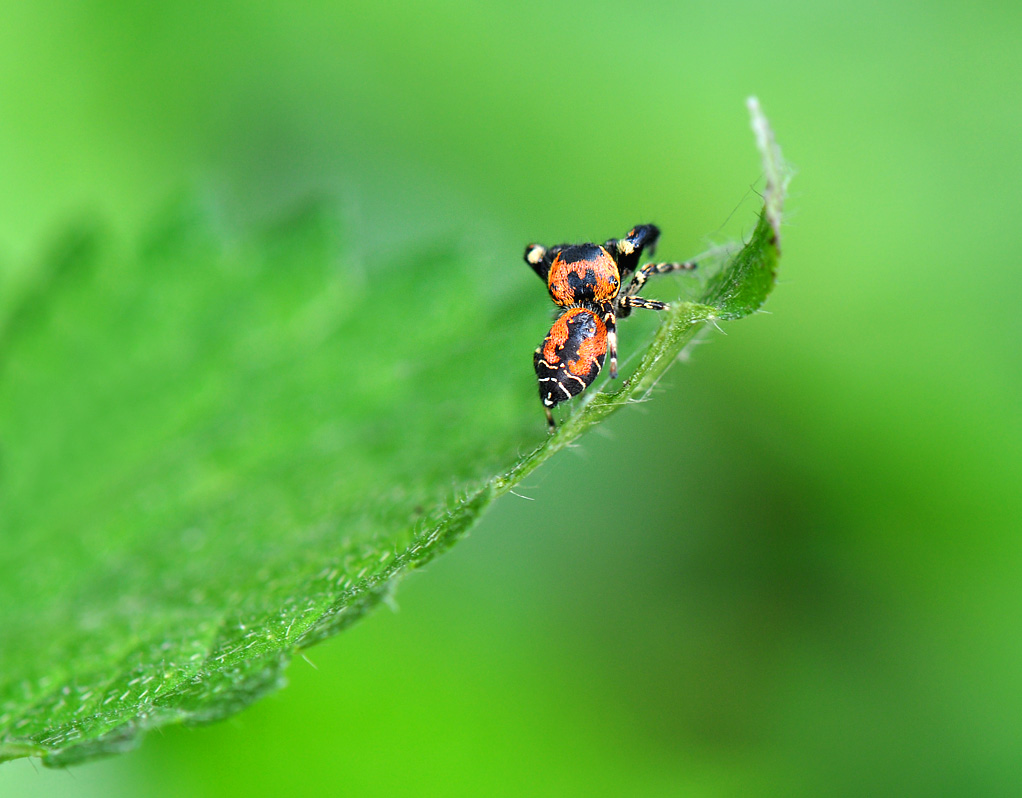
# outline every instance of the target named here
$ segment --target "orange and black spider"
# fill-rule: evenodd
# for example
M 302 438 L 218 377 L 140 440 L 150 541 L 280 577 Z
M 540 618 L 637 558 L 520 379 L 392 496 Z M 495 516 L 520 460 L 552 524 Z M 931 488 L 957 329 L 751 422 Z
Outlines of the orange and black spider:
M 574 245 L 564 244 L 549 248 L 536 244 L 527 245 L 524 255 L 526 261 L 546 284 L 551 298 L 564 312 L 557 318 L 543 342 L 534 355 L 534 365 L 539 384 L 539 392 L 550 429 L 555 429 L 551 407 L 579 394 L 592 384 L 600 372 L 609 348 L 611 378 L 617 377 L 617 319 L 627 317 L 635 307 L 661 311 L 668 308 L 667 303 L 642 298 L 636 295 L 651 275 L 696 268 L 695 262 L 650 263 L 637 268 L 644 248 L 652 255 L 661 232 L 655 225 L 636 226 L 623 239 L 610 239 L 602 245 L 587 243 Z M 621 291 L 621 280 L 633 275 L 627 287 Z

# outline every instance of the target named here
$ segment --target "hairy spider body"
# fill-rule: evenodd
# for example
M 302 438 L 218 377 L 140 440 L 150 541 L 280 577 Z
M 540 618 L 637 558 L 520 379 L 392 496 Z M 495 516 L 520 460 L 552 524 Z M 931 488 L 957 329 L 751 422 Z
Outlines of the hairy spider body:
M 636 226 L 623 239 L 610 239 L 602 245 L 587 243 L 574 245 L 564 244 L 548 248 L 532 243 L 525 248 L 524 258 L 546 285 L 553 303 L 566 310 L 556 320 L 533 358 L 540 394 L 550 431 L 554 429 L 552 407 L 579 394 L 592 384 L 601 371 L 609 350 L 611 378 L 617 377 L 617 319 L 627 317 L 633 308 L 664 310 L 669 306 L 663 302 L 645 299 L 635 295 L 651 275 L 696 268 L 695 262 L 650 263 L 637 268 L 644 248 L 652 254 L 660 233 L 655 225 Z M 633 278 L 623 291 L 620 285 L 630 274 Z
M 613 300 L 620 288 L 620 277 L 617 265 L 604 248 L 593 244 L 570 246 L 557 251 L 551 263 L 547 278 L 548 289 L 552 300 L 562 308 L 585 303 L 601 303 Z
M 567 311 L 557 319 L 542 344 L 534 353 L 534 364 L 539 384 L 541 399 L 550 406 L 579 394 L 594 381 L 602 369 L 607 350 L 607 327 L 598 314 L 589 308 L 577 307 Z

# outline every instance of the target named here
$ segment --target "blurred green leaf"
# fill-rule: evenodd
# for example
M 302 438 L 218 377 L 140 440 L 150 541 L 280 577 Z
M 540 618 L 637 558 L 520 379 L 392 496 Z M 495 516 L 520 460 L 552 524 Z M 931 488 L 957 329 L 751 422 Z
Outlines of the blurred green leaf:
M 64 765 L 133 746 L 144 730 L 173 722 L 205 723 L 232 714 L 279 685 L 293 653 L 341 630 L 383 598 L 399 576 L 445 550 L 473 525 L 490 502 L 591 426 L 624 404 L 642 400 L 702 325 L 755 312 L 773 287 L 785 171 L 758 108 L 751 107 L 766 171 L 765 209 L 748 243 L 706 253 L 692 301 L 674 302 L 632 376 L 581 403 L 548 439 L 528 361 L 542 330 L 505 279 L 485 274 L 473 254 L 441 242 L 384 265 L 362 263 L 328 211 L 317 205 L 255 240 L 227 241 L 202 214 L 175 213 L 136 253 L 122 253 L 92 230 L 69 237 L 0 320 L 0 760 L 38 754 L 48 765 Z

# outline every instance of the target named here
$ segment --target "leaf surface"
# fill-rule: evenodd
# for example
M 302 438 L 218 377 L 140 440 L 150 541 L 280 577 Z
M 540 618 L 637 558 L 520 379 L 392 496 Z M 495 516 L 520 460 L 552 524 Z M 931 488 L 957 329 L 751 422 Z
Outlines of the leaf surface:
M 775 283 L 781 206 L 787 175 L 758 106 L 749 101 L 766 175 L 765 206 L 749 242 L 704 254 L 690 301 L 674 301 L 633 373 L 568 406 L 567 417 L 548 438 L 529 362 L 543 331 L 535 317 L 521 312 L 520 282 L 480 270 L 479 260 L 453 246 L 435 245 L 382 265 L 355 259 L 328 211 L 316 207 L 247 242 L 228 242 L 201 217 L 177 214 L 136 252 L 124 253 L 93 231 L 71 235 L 19 298 L 0 305 L 0 759 L 37 754 L 47 765 L 66 765 L 133 746 L 144 730 L 173 722 L 205 723 L 232 714 L 279 685 L 292 654 L 343 629 L 375 605 L 405 572 L 424 564 L 464 535 L 491 502 L 587 429 L 629 402 L 642 400 L 703 324 L 745 317 L 760 307 Z

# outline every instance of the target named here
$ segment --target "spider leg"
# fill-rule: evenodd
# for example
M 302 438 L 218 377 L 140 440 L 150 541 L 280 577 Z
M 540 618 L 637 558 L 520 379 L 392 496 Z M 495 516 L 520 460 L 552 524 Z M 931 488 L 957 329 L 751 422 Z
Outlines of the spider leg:
M 639 308 L 660 311 L 668 309 L 670 307 L 668 303 L 656 300 L 651 300 L 632 295 L 627 295 L 620 298 L 618 305 L 619 311 L 619 315 L 624 316 L 628 315 L 632 309 Z
M 554 260 L 559 252 L 567 245 L 558 245 L 549 249 L 539 244 L 531 243 L 525 247 L 523 257 L 526 262 L 546 284 L 550 269 Z
M 621 294 L 625 297 L 630 297 L 635 295 L 653 274 L 666 274 L 675 271 L 684 270 L 689 271 L 695 269 L 697 265 L 695 262 L 670 262 L 668 263 L 651 263 L 644 266 L 635 273 L 631 281 Z
M 548 251 L 544 246 L 534 243 L 530 243 L 525 249 L 523 257 L 526 262 L 537 274 L 542 279 L 546 282 L 551 263 Z
M 616 316 L 614 310 L 612 309 L 605 312 L 603 319 L 607 332 L 607 345 L 610 367 L 610 378 L 616 379 L 618 372 L 617 367 L 618 363 L 617 350 Z
M 615 258 L 621 277 L 625 277 L 637 268 L 645 248 L 651 257 L 655 249 L 660 233 L 659 229 L 655 225 L 647 224 L 634 227 L 626 236 L 620 239 L 611 239 L 604 244 L 604 248 Z

